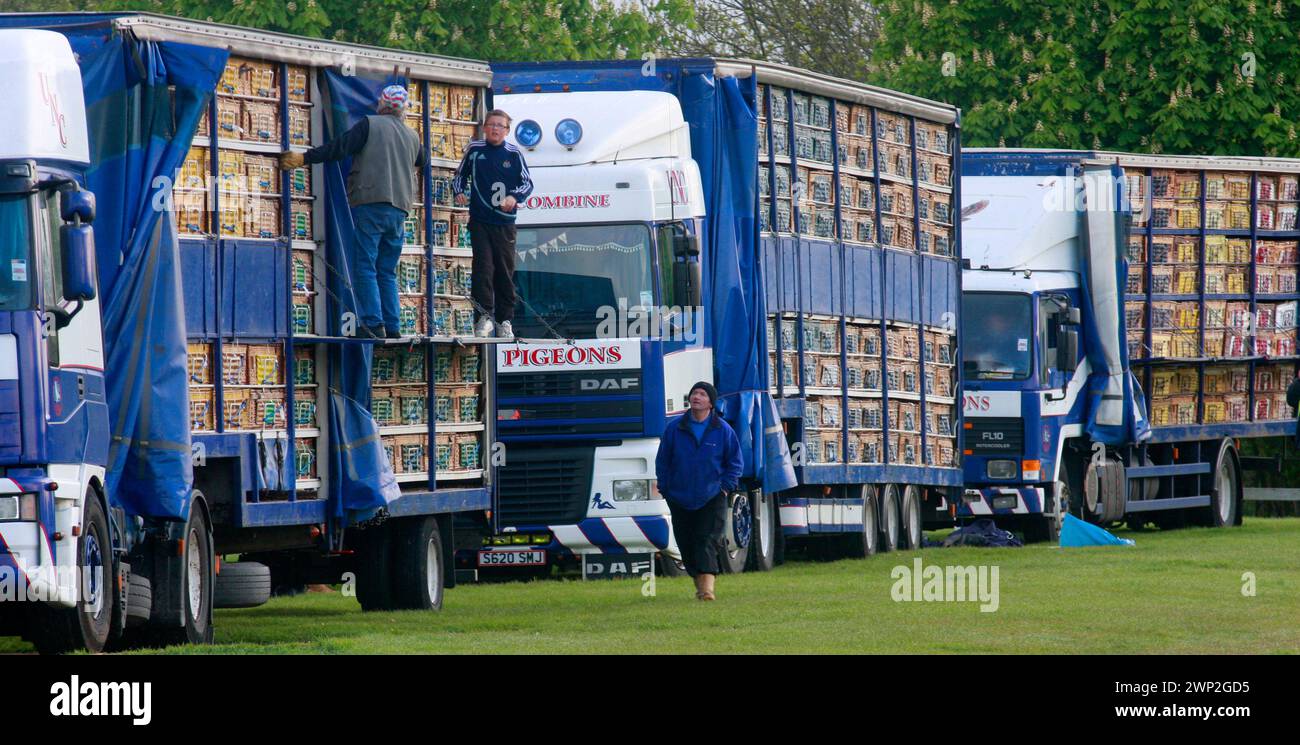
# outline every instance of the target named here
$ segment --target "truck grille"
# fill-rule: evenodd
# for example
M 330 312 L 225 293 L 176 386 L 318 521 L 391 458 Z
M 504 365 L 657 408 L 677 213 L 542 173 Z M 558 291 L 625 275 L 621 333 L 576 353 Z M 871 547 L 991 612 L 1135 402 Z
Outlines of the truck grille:
M 574 524 L 586 516 L 594 459 L 594 447 L 530 447 L 514 445 L 507 447 L 505 465 L 497 471 L 500 524 L 505 526 L 559 524 Z
M 640 370 L 526 373 L 502 374 L 497 379 L 499 434 L 507 442 L 512 435 L 584 435 L 601 436 L 636 434 L 643 432 L 642 390 L 643 378 Z M 592 421 L 598 419 L 614 419 L 623 421 Z
M 1022 419 L 1017 417 L 965 417 L 964 446 L 974 455 L 1021 455 L 1024 451 L 1024 424 Z

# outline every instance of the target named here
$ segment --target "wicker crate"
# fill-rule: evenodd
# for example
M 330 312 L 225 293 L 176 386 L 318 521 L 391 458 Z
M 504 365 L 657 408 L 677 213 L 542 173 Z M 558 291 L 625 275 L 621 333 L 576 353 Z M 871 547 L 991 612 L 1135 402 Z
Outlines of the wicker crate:
M 435 439 L 434 452 L 436 470 L 441 473 L 457 470 L 456 450 L 454 446 L 454 437 L 450 435 L 437 435 Z
M 421 297 L 400 297 L 399 302 L 399 329 L 402 336 L 420 336 L 425 335 L 427 328 L 426 320 L 425 299 Z
M 481 436 L 477 433 L 455 435 L 457 465 L 459 470 L 476 470 L 483 467 Z
M 249 345 L 246 349 L 246 358 L 248 366 L 247 378 L 250 385 L 284 385 L 283 352 L 283 347 L 276 345 Z
M 450 392 L 439 391 L 435 398 L 435 417 L 437 423 L 450 423 L 454 422 L 455 410 L 455 405 L 453 397 Z
M 280 98 L 280 92 L 277 82 L 278 63 L 259 61 L 246 61 L 241 68 L 241 72 L 248 80 L 247 89 L 252 96 L 275 99 Z
M 426 382 L 426 351 L 417 349 L 398 352 L 396 359 L 397 365 L 396 377 L 399 382 L 420 384 Z
M 191 431 L 211 431 L 215 429 L 215 416 L 214 403 L 215 391 L 211 388 L 189 388 L 190 427 Z
M 218 96 L 217 103 L 217 111 L 216 128 L 219 137 L 230 139 L 243 139 L 244 128 L 243 109 L 240 100 Z
M 281 235 L 281 222 L 280 201 L 276 198 L 269 198 L 247 197 L 244 201 L 244 236 L 258 238 L 275 238 Z
M 310 302 L 304 300 L 301 302 L 293 302 L 291 320 L 294 335 L 305 335 L 312 334 L 314 329 L 314 315 Z
M 248 78 L 243 75 L 241 68 L 250 61 L 237 57 L 229 57 L 217 85 L 217 92 L 228 94 L 251 95 Z
M 425 294 L 425 261 L 423 257 L 410 255 L 400 257 L 396 270 L 397 284 L 399 295 L 418 296 Z
M 459 160 L 463 158 L 464 154 L 467 150 L 470 142 L 474 139 L 477 129 L 476 125 L 466 124 L 454 124 L 452 127 L 452 144 L 451 151 L 453 160 Z
M 248 191 L 247 184 L 246 154 L 241 151 L 228 149 L 224 149 L 219 152 L 218 163 L 218 172 L 219 186 L 222 191 L 230 191 L 241 192 Z
M 246 345 L 226 343 L 222 348 L 222 363 L 221 367 L 222 381 L 224 385 L 249 385 L 248 349 Z
M 397 422 L 404 425 L 420 425 L 428 423 L 428 407 L 427 388 L 412 386 L 395 389 L 394 395 L 396 407 Z
M 303 427 L 314 428 L 318 426 L 317 415 L 317 404 L 314 398 L 303 394 L 305 392 L 300 392 L 295 398 L 294 407 L 294 422 L 296 427 L 303 428 Z
M 429 465 L 427 439 L 426 435 L 400 435 L 393 438 L 393 442 L 395 449 L 395 473 L 406 474 L 423 474 L 429 472 Z
M 318 477 L 317 464 L 316 442 L 315 438 L 297 438 L 295 442 L 295 474 L 298 479 L 314 479 Z
M 398 349 L 381 347 L 374 350 L 371 363 L 371 384 L 387 384 L 397 382 L 397 375 L 399 367 L 398 360 Z
M 244 161 L 246 189 L 251 192 L 263 194 L 278 194 L 280 190 L 280 171 L 274 158 L 250 153 L 243 156 Z
M 212 359 L 213 353 L 213 345 L 206 343 L 188 343 L 187 348 L 187 370 L 189 383 L 193 385 L 207 385 L 213 383 Z
M 889 427 L 891 432 L 921 433 L 921 424 L 919 405 L 915 402 L 894 400 L 889 403 Z
M 308 68 L 289 64 L 287 68 L 286 83 L 287 93 L 290 101 L 299 102 L 310 102 L 310 78 Z
M 262 388 L 254 391 L 253 404 L 250 410 L 252 417 L 248 428 L 257 429 L 284 429 L 287 425 L 287 409 L 284 389 Z
M 225 430 L 244 430 L 253 428 L 250 424 L 254 417 L 253 411 L 255 407 L 251 389 L 234 389 L 228 388 L 223 391 L 222 411 Z
M 210 175 L 209 148 L 195 146 L 190 148 L 178 174 L 177 188 L 186 189 L 206 189 Z
M 311 109 L 306 107 L 289 105 L 289 122 L 288 131 L 290 144 L 298 146 L 311 146 Z
M 1128 354 L 1130 360 L 1144 359 L 1148 356 L 1145 344 L 1144 332 L 1139 331 L 1137 332 L 1129 332 L 1127 336 Z
M 280 143 L 281 125 L 279 106 L 273 103 L 252 101 L 242 101 L 242 139 L 246 141 Z
M 453 125 L 440 122 L 431 122 L 429 129 L 430 157 L 448 160 L 453 159 L 454 140 L 453 135 Z
M 209 214 L 207 202 L 207 194 L 202 191 L 188 191 L 173 193 L 173 206 L 178 234 L 200 235 L 207 234 Z
M 291 202 L 290 227 L 290 237 L 299 240 L 310 240 L 313 234 L 311 213 L 312 203 L 303 201 L 295 200 Z
M 289 183 L 291 196 L 296 197 L 308 197 L 312 195 L 310 169 L 306 167 L 300 167 L 289 172 Z
M 921 456 L 920 437 L 916 435 L 891 433 L 889 437 L 890 463 L 910 465 L 921 465 Z
M 218 217 L 219 231 L 222 236 L 235 237 L 242 237 L 246 226 L 242 200 L 237 198 L 221 199 Z
M 398 424 L 398 402 L 394 397 L 392 388 L 376 388 L 371 391 L 370 412 L 376 423 L 380 426 L 390 426 Z
M 446 119 L 449 115 L 449 97 L 448 86 L 431 82 L 426 83 L 428 90 L 429 114 L 431 119 Z
M 296 293 L 310 293 L 314 291 L 314 252 L 305 250 L 293 250 L 291 260 L 291 290 Z
M 483 377 L 481 355 L 476 351 L 468 349 L 457 350 L 458 367 L 460 380 L 467 383 L 476 383 L 481 381 Z
M 469 122 L 478 121 L 476 110 L 476 97 L 477 89 L 470 86 L 450 86 L 448 90 L 448 111 L 447 118 Z

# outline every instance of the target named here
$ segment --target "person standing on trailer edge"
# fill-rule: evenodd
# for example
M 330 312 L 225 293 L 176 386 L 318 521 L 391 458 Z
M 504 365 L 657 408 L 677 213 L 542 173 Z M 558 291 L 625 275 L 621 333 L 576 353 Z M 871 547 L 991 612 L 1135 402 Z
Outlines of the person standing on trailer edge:
M 660 442 L 656 460 L 656 475 L 660 492 L 667 502 L 671 514 L 673 531 L 687 572 L 694 578 L 697 600 L 715 600 L 714 583 L 721 566 L 720 552 L 724 550 L 722 535 L 729 505 L 728 494 L 738 488 L 743 465 L 739 441 L 733 429 L 715 411 L 717 392 L 712 384 L 702 381 L 693 385 L 688 396 L 690 411 L 668 423 Z
M 399 310 L 396 269 L 404 242 L 404 223 L 414 201 L 416 173 L 424 168 L 427 159 L 418 135 L 402 121 L 408 100 L 408 91 L 403 85 L 390 85 L 381 92 L 377 106 L 378 115 L 367 116 L 335 140 L 301 154 L 287 151 L 280 156 L 281 168 L 288 170 L 309 164 L 353 158 L 346 188 L 356 232 L 352 275 L 360 326 L 358 336 L 365 338 L 400 338 Z
M 484 139 L 471 141 L 456 172 L 453 184 L 457 206 L 469 205 L 470 216 L 469 227 L 473 252 L 471 283 L 471 295 L 481 315 L 474 333 L 479 337 L 491 337 L 495 325 L 498 338 L 513 338 L 512 322 L 516 300 L 514 281 L 517 206 L 531 194 L 533 187 L 522 151 L 505 140 L 511 120 L 507 113 L 498 109 L 488 113 L 483 123 Z

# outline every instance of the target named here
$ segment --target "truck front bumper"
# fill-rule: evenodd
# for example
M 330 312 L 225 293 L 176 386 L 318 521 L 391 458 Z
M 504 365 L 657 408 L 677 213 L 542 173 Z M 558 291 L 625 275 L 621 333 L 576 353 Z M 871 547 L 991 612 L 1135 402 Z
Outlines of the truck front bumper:
M 957 508 L 957 517 L 971 517 L 1009 515 L 1042 514 L 1046 498 L 1046 491 L 1043 487 L 1029 486 L 1020 486 L 1010 487 L 991 487 L 965 488 Z
M 479 549 L 463 549 L 457 552 L 456 563 L 459 569 L 525 569 L 574 562 L 581 554 L 627 554 L 660 552 L 675 559 L 681 558 L 671 530 L 671 518 L 667 514 L 594 518 L 587 518 L 575 524 L 561 525 L 519 526 L 488 541 Z M 551 539 L 545 543 L 524 542 L 518 543 L 509 542 L 513 536 L 534 536 L 548 533 Z M 498 552 L 503 552 L 501 556 L 484 556 Z M 544 559 L 544 563 L 537 563 L 538 558 Z M 509 557 L 504 552 L 513 552 Z

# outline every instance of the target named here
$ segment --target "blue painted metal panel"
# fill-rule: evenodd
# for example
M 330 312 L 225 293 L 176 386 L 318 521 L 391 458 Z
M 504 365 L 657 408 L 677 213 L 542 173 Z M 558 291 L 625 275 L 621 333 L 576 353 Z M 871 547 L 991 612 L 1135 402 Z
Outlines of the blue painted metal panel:
M 799 287 L 797 281 L 799 274 L 799 241 L 791 237 L 782 237 L 778 240 L 780 244 L 781 288 L 781 305 L 777 310 L 785 312 L 796 312 L 799 308 Z
M 211 339 L 217 336 L 218 330 L 216 314 L 216 247 L 214 241 L 206 239 L 181 239 L 179 243 L 186 332 L 187 337 L 193 339 Z
M 1181 464 L 1146 466 L 1133 466 L 1125 469 L 1126 476 L 1131 479 L 1136 478 L 1146 478 L 1201 474 L 1211 473 L 1212 468 L 1210 463 L 1186 463 Z
M 72 369 L 50 370 L 49 385 L 50 418 L 46 425 L 47 458 L 54 463 L 84 463 L 105 466 L 108 458 L 109 426 L 104 375 L 98 370 Z M 78 392 L 84 390 L 84 396 Z
M 1294 419 L 1276 421 L 1232 423 L 1213 425 L 1196 425 L 1157 427 L 1151 428 L 1151 436 L 1147 443 L 1174 443 L 1230 437 L 1249 438 L 1273 436 L 1295 436 L 1297 421 Z
M 848 296 L 846 307 L 847 314 L 856 318 L 879 319 L 881 312 L 881 286 L 879 273 L 880 259 L 880 249 L 865 246 L 845 245 L 846 257 Z
M 830 243 L 819 240 L 807 240 L 803 242 L 803 255 L 805 263 L 802 281 L 803 304 L 807 312 L 815 314 L 829 315 L 836 312 L 834 297 L 837 293 L 838 283 L 838 260 Z
M 319 524 L 326 522 L 326 499 L 321 499 L 307 500 L 247 503 L 242 506 L 243 518 L 240 523 L 240 527 L 249 528 Z
M 426 491 L 405 493 L 388 505 L 390 515 L 396 517 L 487 510 L 492 508 L 491 489 L 477 487 L 475 488 L 452 488 L 440 489 L 434 492 Z
M 958 282 L 959 265 L 954 261 L 928 256 L 924 256 L 923 260 L 925 264 L 924 271 L 926 286 L 922 299 L 923 305 L 922 311 L 924 323 L 936 326 L 945 326 L 945 314 L 952 313 L 951 320 L 955 323 L 957 305 L 959 301 Z
M 1125 504 L 1127 512 L 1141 512 L 1210 506 L 1212 500 L 1211 496 L 1198 496 L 1182 497 L 1163 499 L 1130 501 Z
M 222 293 L 222 332 L 241 338 L 269 339 L 282 337 L 288 333 L 288 320 L 286 316 L 286 298 L 289 288 L 289 279 L 286 273 L 288 247 L 282 243 L 266 241 L 223 241 L 221 245 L 223 282 Z
M 762 262 L 766 300 L 769 310 L 775 312 L 780 309 L 779 260 L 779 245 L 777 240 L 770 236 L 761 237 Z
M 919 257 L 914 254 L 891 250 L 885 250 L 885 258 L 887 263 L 886 274 L 889 283 L 885 289 L 886 316 L 891 320 L 903 322 L 917 322 L 919 318 L 917 286 L 920 280 L 919 271 Z

